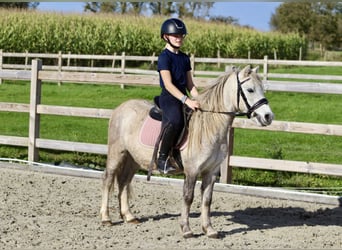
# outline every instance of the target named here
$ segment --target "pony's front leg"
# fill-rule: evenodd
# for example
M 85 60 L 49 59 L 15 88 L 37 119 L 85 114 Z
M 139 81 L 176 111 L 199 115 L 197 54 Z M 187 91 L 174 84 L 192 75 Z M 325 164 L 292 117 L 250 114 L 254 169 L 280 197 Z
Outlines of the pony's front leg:
M 214 230 L 211 224 L 210 213 L 210 206 L 211 206 L 213 190 L 214 184 L 216 180 L 216 175 L 212 173 L 209 173 L 204 176 L 203 176 L 201 188 L 202 203 L 201 204 L 201 219 L 202 229 L 205 234 L 210 238 L 217 238 L 218 234 L 216 230 Z
M 186 175 L 185 178 L 183 188 L 183 201 L 181 214 L 180 223 L 182 233 L 184 238 L 189 238 L 193 236 L 193 233 L 190 228 L 189 221 L 189 216 L 190 208 L 194 198 L 194 191 L 196 183 L 197 177 L 198 176 L 194 176 Z

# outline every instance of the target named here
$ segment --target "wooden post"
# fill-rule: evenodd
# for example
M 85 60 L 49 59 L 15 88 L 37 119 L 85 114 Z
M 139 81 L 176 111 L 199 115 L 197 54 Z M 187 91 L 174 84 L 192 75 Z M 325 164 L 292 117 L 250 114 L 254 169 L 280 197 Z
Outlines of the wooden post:
M 37 105 L 39 105 L 41 101 L 41 81 L 38 77 L 39 70 L 43 69 L 42 68 L 42 61 L 39 59 L 32 60 L 31 75 L 31 83 L 30 98 L 30 102 L 29 133 L 28 156 L 28 160 L 31 162 L 37 162 L 39 159 L 39 151 L 36 145 L 36 139 L 39 138 L 40 130 L 40 116 L 37 112 Z
M 264 60 L 263 71 L 263 83 L 265 84 L 267 83 L 268 67 L 268 56 L 266 56 L 268 55 L 264 56 Z
M 68 56 L 69 54 L 67 61 L 67 65 L 69 68 L 70 64 L 70 58 L 71 52 L 69 50 Z
M 0 70 L 2 70 L 3 64 L 3 51 L 4 50 L 0 49 Z M 2 84 L 2 78 L 0 78 L 0 84 Z
M 62 67 L 62 55 L 61 51 L 59 51 L 58 56 L 58 73 L 59 77 L 61 77 Z M 59 78 L 58 82 L 58 86 L 60 86 L 62 82 L 61 81 Z
M 121 75 L 124 75 L 125 73 L 125 52 L 122 52 L 121 61 Z
M 233 155 L 234 137 L 234 129 L 231 125 L 228 129 L 227 140 L 227 144 L 228 146 L 227 151 L 227 156 L 223 162 L 222 161 L 220 169 L 221 167 L 220 183 L 232 184 L 232 167 L 230 164 L 230 156 Z
M 112 67 L 114 70 L 115 66 L 116 53 L 116 51 L 113 55 Z
M 154 59 L 155 55 L 155 53 L 154 51 L 151 58 L 150 67 L 148 68 L 153 69 L 154 63 L 155 63 Z
M 191 54 L 191 59 L 190 57 L 192 71 L 191 72 L 193 78 L 195 75 L 195 55 L 193 54 Z
M 124 75 L 125 73 L 125 52 L 122 52 L 121 65 L 121 75 Z M 121 89 L 124 89 L 125 85 L 124 87 L 124 84 L 119 85 L 121 86 Z
M 27 70 L 28 62 L 28 52 L 26 49 L 25 55 L 26 53 L 25 58 L 25 70 Z

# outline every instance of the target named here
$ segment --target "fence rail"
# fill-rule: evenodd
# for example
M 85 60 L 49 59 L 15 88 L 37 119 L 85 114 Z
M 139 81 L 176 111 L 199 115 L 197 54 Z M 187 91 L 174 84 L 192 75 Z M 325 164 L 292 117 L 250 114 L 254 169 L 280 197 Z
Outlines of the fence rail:
M 10 103 L 0 102 L 0 111 L 21 112 L 26 112 L 30 113 L 29 137 L 5 136 L 0 136 L 0 144 L 29 147 L 29 161 L 37 161 L 39 158 L 39 149 L 42 148 L 48 149 L 74 151 L 101 154 L 107 154 L 107 145 L 86 143 L 44 139 L 39 137 L 40 123 L 39 116 L 42 114 L 51 114 L 55 115 L 89 117 L 109 119 L 112 109 L 80 108 L 45 105 L 40 104 L 40 92 L 42 80 L 47 81 L 64 81 L 101 83 L 112 84 L 158 84 L 149 80 L 158 81 L 156 75 L 136 75 L 104 73 L 72 72 L 56 72 L 43 69 L 41 60 L 34 59 L 29 70 L 16 70 L 0 69 L 0 78 L 7 78 L 25 80 L 31 80 L 31 87 L 30 104 Z M 221 168 L 221 182 L 226 183 L 231 183 L 231 177 L 232 167 L 240 167 L 311 173 L 342 176 L 342 165 L 338 164 L 332 164 L 305 162 L 277 160 L 236 156 L 232 154 L 234 142 L 234 128 L 254 129 L 274 131 L 280 131 L 300 133 L 329 135 L 334 136 L 342 136 L 342 125 L 301 123 L 281 121 L 274 121 L 269 127 L 258 127 L 252 124 L 248 119 L 236 118 L 230 130 L 228 136 L 230 148 L 228 156 Z M 341 88 L 337 87 L 342 84 L 329 84 L 325 83 L 320 85 L 319 91 L 326 93 L 342 94 Z M 300 92 L 301 88 L 296 87 L 296 82 L 286 85 L 287 91 L 295 91 Z M 209 84 L 212 79 L 208 78 L 203 78 L 203 86 Z M 266 85 L 273 86 L 266 77 Z M 341 78 L 333 76 L 333 80 L 338 80 Z M 248 63 L 252 60 L 245 60 L 244 63 Z
M 60 52 L 57 54 L 25 53 L 18 53 L 4 52 L 0 49 L 0 70 L 4 71 L 0 79 L 0 84 L 2 79 L 20 79 L 20 77 L 26 77 L 20 74 L 30 74 L 31 67 L 30 63 L 30 59 L 38 58 L 49 59 L 55 59 L 57 65 L 43 65 L 42 71 L 40 77 L 44 81 L 61 82 L 85 82 L 112 84 L 136 84 L 159 85 L 158 75 L 156 70 L 145 70 L 127 67 L 127 62 L 147 62 L 152 65 L 157 61 L 158 57 L 154 55 L 150 56 L 128 56 L 124 52 L 120 55 L 92 55 L 64 54 Z M 244 64 L 263 65 L 261 74 L 267 90 L 274 91 L 290 91 L 308 93 L 319 93 L 342 94 L 342 85 L 327 82 L 336 81 L 342 84 L 342 75 L 332 75 L 328 76 L 324 75 L 284 74 L 276 74 L 268 72 L 271 65 L 302 66 L 315 66 L 337 67 L 342 66 L 342 62 L 338 62 L 281 60 L 269 60 L 267 56 L 262 59 L 243 59 L 221 58 L 199 58 L 192 55 L 191 60 L 193 76 L 196 83 L 199 87 L 205 87 L 216 77 L 223 73 L 224 69 L 221 71 L 205 71 L 196 69 L 198 64 L 235 65 Z M 71 60 L 90 60 L 92 65 L 88 67 L 74 66 L 71 65 Z M 93 67 L 93 61 L 102 60 L 111 61 L 111 67 Z M 24 64 L 4 64 L 5 58 L 23 58 Z M 288 79 L 294 79 L 310 80 L 310 82 L 289 81 Z M 324 81 L 314 83 L 313 80 Z M 53 74 L 43 71 L 53 71 Z M 275 79 L 286 79 L 288 80 L 273 80 Z M 4 70 L 8 70 L 6 76 Z M 25 70 L 22 72 L 17 70 Z

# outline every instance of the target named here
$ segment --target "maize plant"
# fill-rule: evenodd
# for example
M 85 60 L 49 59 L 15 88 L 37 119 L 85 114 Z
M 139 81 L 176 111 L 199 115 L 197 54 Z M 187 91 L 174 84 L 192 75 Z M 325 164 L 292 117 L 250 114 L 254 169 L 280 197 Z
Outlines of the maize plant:
M 28 11 L 0 10 L 0 48 L 5 52 L 22 52 L 26 51 L 34 53 L 57 53 L 90 54 L 98 54 L 111 55 L 124 52 L 128 55 L 134 55 L 151 56 L 154 52 L 157 56 L 165 44 L 160 37 L 160 27 L 165 18 L 159 16 L 151 17 L 109 14 L 62 14 Z M 200 57 L 216 57 L 219 53 L 222 58 L 246 58 L 249 54 L 251 58 L 260 59 L 266 55 L 272 59 L 275 51 L 278 59 L 298 59 L 299 51 L 302 50 L 302 58 L 305 58 L 307 46 L 306 39 L 296 34 L 283 34 L 272 32 L 260 32 L 250 29 L 229 25 L 222 23 L 202 20 L 184 19 L 187 26 L 188 36 L 183 48 L 184 52 Z

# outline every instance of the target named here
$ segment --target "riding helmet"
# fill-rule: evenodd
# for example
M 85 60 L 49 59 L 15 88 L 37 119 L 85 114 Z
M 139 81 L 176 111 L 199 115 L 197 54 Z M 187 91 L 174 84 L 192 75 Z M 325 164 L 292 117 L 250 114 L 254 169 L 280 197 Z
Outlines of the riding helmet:
M 165 20 L 161 27 L 161 38 L 163 38 L 163 35 L 165 34 L 169 34 L 186 35 L 187 33 L 187 32 L 185 24 L 180 20 L 176 18 L 172 18 Z

